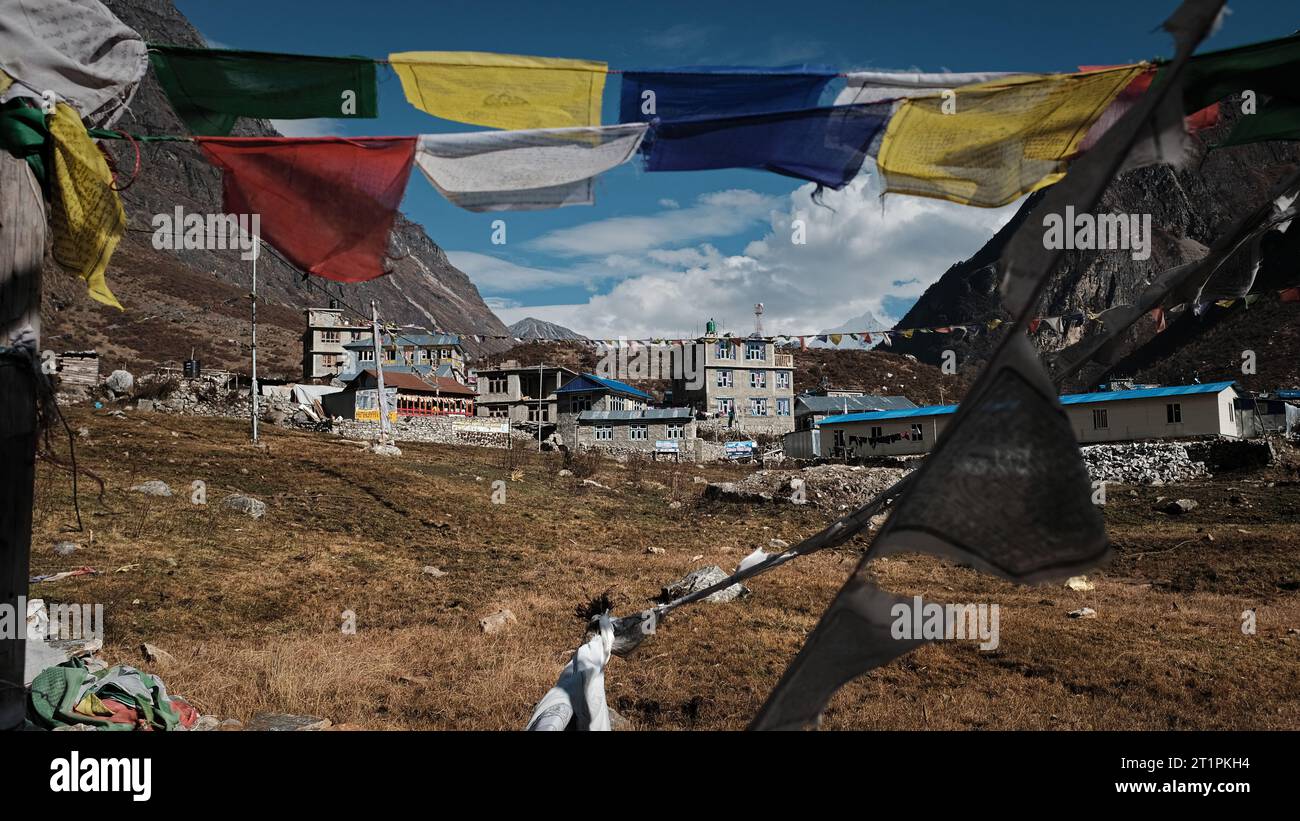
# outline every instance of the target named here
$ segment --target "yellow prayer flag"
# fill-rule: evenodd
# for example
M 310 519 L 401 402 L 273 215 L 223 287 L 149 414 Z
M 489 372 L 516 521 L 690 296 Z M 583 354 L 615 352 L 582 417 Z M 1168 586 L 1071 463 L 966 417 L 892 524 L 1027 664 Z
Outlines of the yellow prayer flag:
M 105 273 L 109 261 L 125 230 L 126 216 L 117 192 L 112 187 L 112 175 L 105 159 L 88 133 L 77 111 L 60 102 L 50 120 L 52 172 L 50 225 L 53 237 L 53 256 L 60 265 L 86 280 L 90 296 L 101 303 L 124 310 L 107 285 Z
M 905 99 L 889 123 L 878 155 L 878 165 L 885 178 L 887 192 L 937 198 L 979 207 L 998 207 L 1060 180 L 1090 126 L 1125 87 L 1146 68 L 1140 65 L 1073 74 L 1023 75 L 959 87 L 950 94 Z
M 510 130 L 600 125 L 602 96 L 608 68 L 605 62 L 473 52 L 406 52 L 390 54 L 389 61 L 400 78 L 407 101 L 422 111 L 450 120 Z
M 834 345 L 838 346 L 841 342 L 842 338 L 842 334 L 835 333 L 829 335 L 831 341 Z

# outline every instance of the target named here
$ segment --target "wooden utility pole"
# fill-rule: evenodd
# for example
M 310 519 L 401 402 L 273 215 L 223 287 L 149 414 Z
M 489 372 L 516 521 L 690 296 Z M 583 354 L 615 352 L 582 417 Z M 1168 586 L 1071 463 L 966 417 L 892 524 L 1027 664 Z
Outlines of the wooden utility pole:
M 12 612 L 15 637 L 0 637 L 0 730 L 19 728 L 23 725 L 26 700 L 24 682 L 26 615 L 31 543 L 37 433 L 37 368 L 40 332 L 41 274 L 46 238 L 45 202 L 34 175 L 27 163 L 0 150 L 0 606 Z

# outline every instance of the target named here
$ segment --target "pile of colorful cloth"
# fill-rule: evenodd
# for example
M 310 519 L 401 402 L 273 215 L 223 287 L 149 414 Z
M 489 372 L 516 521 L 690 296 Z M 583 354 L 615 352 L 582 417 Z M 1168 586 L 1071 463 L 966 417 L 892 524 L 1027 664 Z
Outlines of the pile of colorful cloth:
M 63 664 L 48 668 L 39 674 L 32 683 L 29 694 L 28 719 L 35 726 L 50 730 L 73 725 L 86 725 L 105 730 L 165 731 L 191 728 L 199 718 L 199 712 L 181 697 L 169 696 L 161 679 L 130 666 L 120 665 L 92 673 L 81 659 L 74 658 Z

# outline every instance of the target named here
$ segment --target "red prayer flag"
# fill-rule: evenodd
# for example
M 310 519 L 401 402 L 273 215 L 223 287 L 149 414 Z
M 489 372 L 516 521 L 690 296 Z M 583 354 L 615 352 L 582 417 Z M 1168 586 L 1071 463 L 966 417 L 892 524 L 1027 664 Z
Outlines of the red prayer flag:
M 416 137 L 330 138 L 195 138 L 208 160 L 223 170 L 223 209 L 230 214 L 260 214 L 261 237 L 304 271 L 340 282 L 369 281 L 384 274 L 383 262 L 397 209 L 409 179 L 416 142 Z
M 1150 313 L 1156 324 L 1156 333 L 1161 333 L 1165 331 L 1167 327 L 1166 320 L 1166 316 L 1163 307 L 1155 307 Z
M 1286 302 L 1300 302 L 1300 287 L 1293 287 L 1281 291 L 1279 294 L 1281 301 Z
M 1029 333 L 1032 334 L 1036 333 L 1042 321 L 1041 318 L 1034 318 L 1029 321 L 1028 328 Z

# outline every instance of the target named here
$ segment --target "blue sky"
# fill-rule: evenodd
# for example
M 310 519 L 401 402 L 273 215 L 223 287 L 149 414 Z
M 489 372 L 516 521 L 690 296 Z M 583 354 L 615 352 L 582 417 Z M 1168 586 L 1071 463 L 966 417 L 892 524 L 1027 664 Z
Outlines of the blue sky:
M 765 302 L 769 331 L 802 334 L 839 326 L 870 312 L 886 322 L 899 316 L 950 264 L 973 253 L 1011 215 L 1015 206 L 990 211 L 892 195 L 882 206 L 870 167 L 842 192 L 830 192 L 825 200 L 834 212 L 808 202 L 809 186 L 781 176 L 751 171 L 645 173 L 635 160 L 601 177 L 595 206 L 500 214 L 471 214 L 448 203 L 415 172 L 402 206 L 472 279 L 505 322 L 532 314 L 598 337 L 695 333 L 712 314 L 728 329 L 749 331 L 753 302 Z M 1168 55 L 1169 39 L 1156 28 L 1177 2 L 1095 0 L 1087 3 L 1029 2 L 771 2 L 767 0 L 636 3 L 526 0 L 252 2 L 177 0 L 177 6 L 214 45 L 283 52 L 384 57 L 391 51 L 469 50 L 606 60 L 613 69 L 715 64 L 778 65 L 808 62 L 852 69 L 1059 71 L 1085 64 L 1121 63 Z M 286 134 L 391 135 L 479 130 L 429 116 L 406 103 L 396 76 L 381 67 L 379 119 L 366 121 L 315 120 L 277 123 Z M 1222 48 L 1288 34 L 1300 27 L 1300 13 L 1294 0 L 1239 2 L 1207 48 Z M 618 75 L 610 75 L 604 99 L 604 123 L 617 122 Z M 809 223 L 809 243 L 797 248 L 788 243 L 789 225 L 797 215 Z M 506 245 L 491 244 L 492 220 L 506 219 Z

